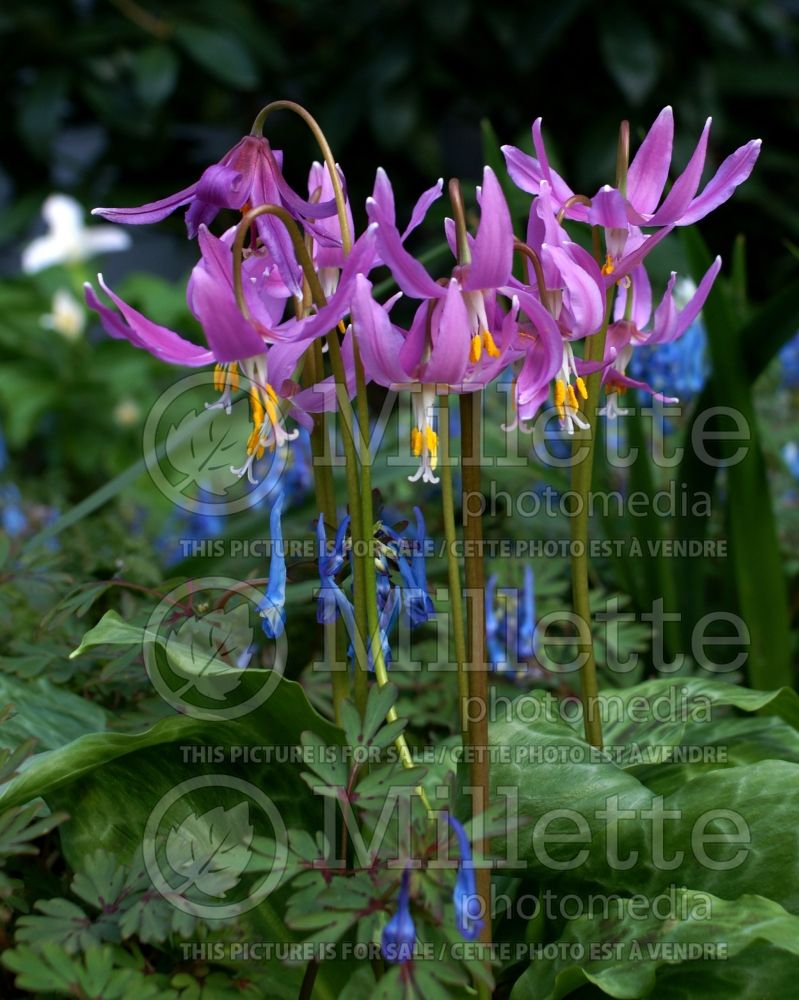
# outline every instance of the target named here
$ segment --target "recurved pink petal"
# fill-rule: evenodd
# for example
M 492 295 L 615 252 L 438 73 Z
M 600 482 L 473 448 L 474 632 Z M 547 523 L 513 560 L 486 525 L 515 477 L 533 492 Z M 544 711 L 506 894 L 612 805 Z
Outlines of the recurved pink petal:
M 392 324 L 384 308 L 374 301 L 372 294 L 372 285 L 362 274 L 356 278 L 352 304 L 353 329 L 360 351 L 366 378 L 384 386 L 408 381 L 409 375 L 400 364 L 400 355 L 405 339 L 400 330 Z
M 680 221 L 694 198 L 700 182 L 705 162 L 711 119 L 708 118 L 696 147 L 685 169 L 675 181 L 665 200 L 646 225 L 661 226 L 676 224 Z
M 672 273 L 662 300 L 655 312 L 652 332 L 646 342 L 650 344 L 671 342 L 682 336 L 698 316 L 706 301 L 721 267 L 721 259 L 718 255 L 703 277 L 695 293 L 683 309 L 678 311 L 672 294 L 677 273 Z
M 93 209 L 91 214 L 100 216 L 114 222 L 136 225 L 158 222 L 167 217 L 178 208 L 191 202 L 195 196 L 197 185 L 196 183 L 180 191 L 163 199 L 137 207 L 125 208 L 97 207 Z
M 169 329 L 151 321 L 123 301 L 105 284 L 102 275 L 98 273 L 98 283 L 120 311 L 116 313 L 100 301 L 89 282 L 84 285 L 87 304 L 98 313 L 106 332 L 115 339 L 127 339 L 135 346 L 145 350 L 166 363 L 197 367 L 212 363 L 215 359 L 212 351 L 194 344 Z
M 629 167 L 627 181 L 627 195 L 635 210 L 641 214 L 650 214 L 655 211 L 662 195 L 671 162 L 674 126 L 672 107 L 667 106 L 659 114 L 643 141 Z
M 432 350 L 428 361 L 423 367 L 423 377 L 420 381 L 452 385 L 459 384 L 463 379 L 468 363 L 470 345 L 469 322 L 468 314 L 459 283 L 453 278 L 447 287 L 444 299 L 435 305 L 431 324 L 432 332 Z
M 414 206 L 409 223 L 402 234 L 401 239 L 404 242 L 407 238 L 424 220 L 429 209 L 433 203 L 441 197 L 443 189 L 443 179 L 439 179 L 435 185 L 425 191 L 419 198 Z
M 393 222 L 383 214 L 378 203 L 371 198 L 367 202 L 367 211 L 371 220 L 377 223 L 377 248 L 382 260 L 391 271 L 398 285 L 405 294 L 418 299 L 441 298 L 445 291 L 430 276 L 422 264 L 403 248 L 400 235 Z
M 481 194 L 481 215 L 477 233 L 471 247 L 471 262 L 466 270 L 463 285 L 464 290 L 471 291 L 496 288 L 507 283 L 512 269 L 513 245 L 513 234 L 511 216 L 502 189 L 492 169 L 485 166 Z
M 737 187 L 749 177 L 760 152 L 761 140 L 755 139 L 742 146 L 726 158 L 699 196 L 694 199 L 680 220 L 679 225 L 688 225 L 698 221 L 731 197 Z

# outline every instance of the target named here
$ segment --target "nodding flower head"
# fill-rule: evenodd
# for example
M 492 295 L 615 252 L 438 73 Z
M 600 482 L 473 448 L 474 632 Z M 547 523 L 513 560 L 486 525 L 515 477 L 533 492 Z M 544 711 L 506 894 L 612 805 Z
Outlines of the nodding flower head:
M 391 963 L 400 963 L 410 961 L 413 955 L 413 950 L 416 939 L 416 932 L 415 925 L 410 913 L 409 898 L 409 887 L 410 869 L 406 867 L 402 875 L 397 901 L 397 909 L 394 915 L 384 927 L 381 938 L 381 950 L 384 958 Z
M 475 871 L 470 841 L 462 824 L 448 813 L 448 820 L 456 834 L 459 846 L 460 862 L 457 873 L 453 897 L 456 927 L 464 940 L 474 940 L 479 936 L 484 923 L 480 915 L 482 907 L 480 898 L 477 893 Z
M 271 553 L 269 577 L 266 592 L 258 607 L 262 620 L 263 630 L 269 638 L 275 638 L 283 633 L 285 626 L 286 568 L 281 519 L 284 497 L 282 490 L 275 499 L 270 515 L 270 533 Z

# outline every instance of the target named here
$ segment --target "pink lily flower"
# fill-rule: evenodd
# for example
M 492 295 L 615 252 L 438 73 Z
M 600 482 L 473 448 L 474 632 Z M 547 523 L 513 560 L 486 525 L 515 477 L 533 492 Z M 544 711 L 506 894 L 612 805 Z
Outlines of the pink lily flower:
M 263 136 L 248 135 L 243 138 L 215 164 L 208 167 L 196 183 L 163 199 L 133 208 L 95 208 L 91 213 L 115 222 L 135 225 L 159 222 L 182 206 L 187 206 L 186 221 L 189 238 L 197 236 L 202 225 L 209 226 L 222 208 L 245 211 L 264 204 L 282 205 L 299 221 L 326 219 L 336 212 L 335 202 L 330 200 L 313 203 L 302 199 L 288 184 L 282 174 L 282 152 L 273 149 Z M 293 295 L 300 292 L 299 270 L 288 235 L 282 223 L 269 216 L 262 216 L 257 221 L 258 231 Z
M 616 281 L 621 275 L 620 267 L 628 239 L 641 239 L 640 227 L 669 227 L 689 225 L 700 220 L 729 199 L 739 185 L 749 177 L 760 152 L 761 139 L 750 140 L 727 157 L 699 194 L 697 193 L 705 164 L 711 121 L 708 119 L 691 158 L 664 198 L 663 194 L 671 163 L 674 128 L 672 107 L 666 107 L 660 113 L 644 139 L 629 167 L 624 192 L 606 185 L 592 198 L 590 207 L 573 201 L 575 193 L 563 178 L 551 167 L 541 133 L 541 117 L 534 122 L 532 131 L 536 157 L 531 157 L 513 146 L 502 146 L 510 176 L 521 189 L 538 195 L 543 182 L 549 183 L 558 212 L 563 210 L 568 218 L 601 226 L 606 230 L 607 254 L 605 273 Z
M 615 303 L 615 320 L 608 328 L 605 357 L 606 365 L 602 380 L 607 396 L 607 403 L 600 412 L 611 418 L 627 413 L 618 406 L 618 394 L 628 388 L 638 389 L 663 402 L 672 404 L 679 402 L 678 397 L 672 397 L 656 391 L 645 382 L 633 379 L 625 374 L 634 350 L 637 346 L 670 343 L 680 338 L 694 323 L 705 303 L 721 267 L 721 258 L 717 257 L 703 277 L 692 298 L 679 310 L 673 295 L 677 274 L 672 272 L 662 299 L 652 315 L 652 295 L 648 278 L 642 266 L 635 272 L 629 285 L 622 287 Z M 651 320 L 651 328 L 645 329 Z

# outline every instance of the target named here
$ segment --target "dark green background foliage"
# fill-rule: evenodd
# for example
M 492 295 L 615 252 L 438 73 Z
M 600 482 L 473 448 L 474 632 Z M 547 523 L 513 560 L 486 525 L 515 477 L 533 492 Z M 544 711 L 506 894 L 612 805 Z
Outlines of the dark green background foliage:
M 677 113 L 678 157 L 684 161 L 708 113 L 715 117 L 710 156 L 715 163 L 749 137 L 762 136 L 765 148 L 755 176 L 736 197 L 735 207 L 704 225 L 713 249 L 727 249 L 736 233 L 744 230 L 758 250 L 751 260 L 755 293 L 773 290 L 788 267 L 787 256 L 773 251 L 799 238 L 798 188 L 792 135 L 799 96 L 796 6 L 791 0 L 677 0 L 668 4 L 591 3 L 586 0 L 478 3 L 473 0 L 366 0 L 257 2 L 202 0 L 43 0 L 8 7 L 0 17 L 3 50 L 0 72 L 5 141 L 0 187 L 0 236 L 7 240 L 25 230 L 46 192 L 56 188 L 74 193 L 87 204 L 135 203 L 184 186 L 247 130 L 261 104 L 285 97 L 304 102 L 321 121 L 348 176 L 356 206 L 371 188 L 375 164 L 383 164 L 398 185 L 401 205 L 440 174 L 476 178 L 481 162 L 479 120 L 489 118 L 502 142 L 529 142 L 529 122 L 543 114 L 553 150 L 578 189 L 591 191 L 611 176 L 613 151 L 607 140 L 624 114 L 639 134 L 666 102 Z M 287 170 L 299 184 L 312 148 L 300 125 L 285 116 L 269 123 L 274 145 L 292 147 Z

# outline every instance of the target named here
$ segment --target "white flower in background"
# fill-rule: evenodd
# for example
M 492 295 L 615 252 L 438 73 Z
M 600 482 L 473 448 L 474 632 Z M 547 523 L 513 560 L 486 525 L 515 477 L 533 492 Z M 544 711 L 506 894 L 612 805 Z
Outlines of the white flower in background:
M 80 338 L 85 328 L 87 316 L 85 308 L 79 300 L 66 288 L 59 288 L 55 293 L 52 300 L 51 313 L 43 315 L 40 319 L 40 323 L 44 328 L 56 331 L 70 341 L 74 341 Z
M 125 398 L 118 403 L 114 409 L 112 415 L 116 424 L 121 427 L 128 427 L 136 425 L 139 421 L 141 416 L 141 409 L 137 402 L 131 398 Z
M 70 196 L 56 193 L 49 196 L 42 205 L 42 214 L 48 226 L 48 233 L 35 239 L 24 248 L 22 255 L 22 270 L 29 275 L 59 264 L 74 264 L 101 253 L 121 251 L 129 248 L 131 242 L 129 234 L 120 227 L 103 225 L 88 227 L 84 225 L 84 210 L 80 203 Z

